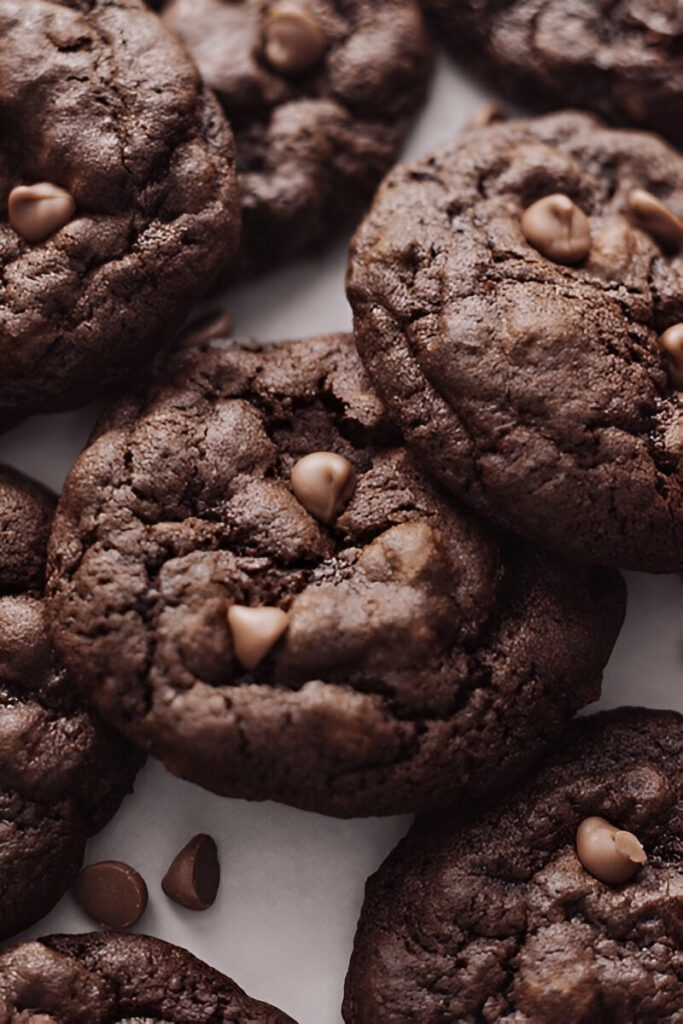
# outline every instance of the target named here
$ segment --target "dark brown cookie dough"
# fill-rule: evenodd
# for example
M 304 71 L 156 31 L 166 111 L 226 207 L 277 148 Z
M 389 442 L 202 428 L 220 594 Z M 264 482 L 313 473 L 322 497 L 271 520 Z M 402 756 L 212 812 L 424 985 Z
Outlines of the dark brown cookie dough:
M 416 0 L 243 0 L 238 4 L 220 0 L 167 0 L 162 11 L 163 21 L 185 41 L 208 85 L 217 92 L 235 132 L 244 224 L 242 260 L 251 270 L 281 261 L 323 239 L 335 226 L 349 222 L 371 195 L 383 174 L 393 163 L 414 116 L 424 98 L 431 67 L 429 44 Z
M 575 722 L 557 753 L 543 764 L 537 775 L 489 806 L 459 817 L 421 820 L 368 883 L 347 982 L 343 1017 L 348 1024 L 543 1024 L 678 1024 L 683 998 L 680 951 L 683 844 L 682 800 L 683 718 L 673 712 L 621 709 Z M 605 885 L 585 869 L 576 854 L 576 832 L 583 819 L 599 815 L 621 830 L 632 832 L 644 847 L 647 861 L 622 885 Z
M 355 316 L 357 343 L 372 378 L 420 458 L 455 494 L 498 523 L 556 550 L 596 562 L 649 571 L 676 571 L 683 568 L 683 427 L 678 387 L 683 369 L 683 330 L 668 339 L 672 359 L 665 353 L 661 334 L 683 320 L 683 157 L 654 136 L 606 129 L 587 114 L 563 113 L 528 121 L 512 121 L 475 130 L 432 156 L 390 172 L 352 246 L 348 290 Z M 560 204 L 554 214 L 527 210 L 539 200 Z M 543 245 L 554 217 L 556 246 Z M 564 241 L 566 216 L 571 221 L 571 239 Z
M 570 568 L 520 542 L 495 539 L 423 479 L 366 380 L 350 336 L 336 336 L 255 351 L 224 346 L 181 352 L 158 380 L 109 410 L 67 481 L 52 540 L 51 607 L 55 641 L 104 717 L 162 760 L 171 771 L 224 795 L 273 800 L 343 816 L 391 813 L 457 801 L 465 794 L 490 790 L 527 766 L 565 725 L 574 710 L 597 697 L 601 673 L 624 614 L 622 581 L 614 573 Z M 340 497 L 341 512 L 327 525 L 311 513 L 319 469 L 298 461 L 318 451 L 342 460 L 323 471 Z M 346 492 L 348 461 L 356 474 L 355 487 Z
M 606 4 L 595 0 L 431 0 L 424 0 L 424 6 L 433 16 L 441 37 L 460 57 L 497 83 L 506 94 L 539 107 L 579 106 L 591 109 L 610 121 L 653 129 L 669 137 L 680 147 L 683 143 L 683 9 L 679 0 L 618 0 Z
M 290 1017 L 270 1005 L 251 998 L 230 979 L 193 956 L 185 949 L 146 935 L 92 934 L 80 935 L 56 935 L 13 947 L 0 954 L 0 1024 L 170 1024 L 296 1024 Z
M 232 135 L 218 106 L 179 43 L 138 0 L 0 0 L 0 195 L 3 209 L 0 218 L 0 426 L 35 411 L 57 410 L 88 401 L 170 338 L 186 315 L 188 304 L 208 287 L 215 273 L 235 251 L 240 220 Z
M 43 598 L 46 546 L 55 500 L 48 491 L 11 469 L 0 466 L 0 939 L 20 931 L 44 915 L 68 888 L 80 868 L 86 839 L 108 821 L 131 786 L 141 757 L 101 728 L 81 705 L 70 677 L 58 667 L 47 637 Z

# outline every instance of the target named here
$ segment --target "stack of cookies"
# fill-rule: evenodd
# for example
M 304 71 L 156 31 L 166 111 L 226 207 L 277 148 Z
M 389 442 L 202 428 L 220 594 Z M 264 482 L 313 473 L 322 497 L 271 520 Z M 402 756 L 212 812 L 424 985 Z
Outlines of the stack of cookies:
M 86 841 L 114 815 L 147 754 L 178 776 L 222 796 L 276 802 L 338 818 L 420 812 L 410 832 L 368 884 L 346 984 L 344 1021 L 358 1024 L 677 1024 L 683 1012 L 681 964 L 683 719 L 676 711 L 625 708 L 574 719 L 599 696 L 602 676 L 625 617 L 626 589 L 619 570 L 683 573 L 683 154 L 683 12 L 676 0 L 496 0 L 424 1 L 382 0 L 0 0 L 0 260 L 0 428 L 102 397 L 106 405 L 59 498 L 10 467 L 0 467 L 0 935 L 6 940 L 38 921 L 77 879 Z M 129 866 L 107 861 L 80 875 L 74 893 L 106 932 L 52 936 L 0 950 L 0 1024 L 295 1024 L 181 948 L 126 931 L 148 902 L 146 884 Z M 225 315 L 202 321 L 202 297 L 314 251 L 354 226 L 346 279 L 354 330 L 268 345 L 231 339 Z M 432 65 L 428 23 L 460 59 L 520 100 L 552 112 L 509 120 L 492 105 L 446 147 L 413 163 L 392 165 L 427 93 Z M 197 911 L 212 904 L 220 881 L 216 845 L 202 833 L 177 856 L 162 885 L 170 899 Z

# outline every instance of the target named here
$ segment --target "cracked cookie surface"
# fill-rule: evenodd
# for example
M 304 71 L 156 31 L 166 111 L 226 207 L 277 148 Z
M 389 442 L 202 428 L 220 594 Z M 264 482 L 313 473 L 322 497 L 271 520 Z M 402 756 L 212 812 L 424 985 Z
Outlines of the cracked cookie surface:
M 239 209 L 232 136 L 221 111 L 180 44 L 138 0 L 0 0 L 0 131 L 0 194 L 4 211 L 0 217 L 0 426 L 37 411 L 53 411 L 79 404 L 106 389 L 174 334 L 190 303 L 207 288 L 216 272 L 236 251 Z M 11 225 L 7 199 L 16 188 L 46 182 L 66 190 L 75 202 L 75 212 L 62 227 L 41 242 L 29 242 Z
M 158 378 L 108 411 L 66 483 L 51 543 L 51 610 L 55 642 L 104 717 L 180 775 L 225 795 L 275 800 L 342 816 L 390 813 L 457 801 L 464 792 L 484 792 L 526 767 L 564 726 L 575 709 L 596 698 L 602 670 L 623 617 L 623 583 L 612 571 L 571 569 L 520 541 L 495 538 L 424 480 L 367 381 L 350 336 L 333 336 L 257 350 L 223 345 L 180 352 Z M 318 521 L 296 498 L 290 479 L 293 467 L 314 451 L 348 459 L 356 474 L 355 490 L 331 526 Z M 229 620 L 232 608 L 268 608 L 279 628 L 267 655 L 249 672 L 240 665 Z
M 652 237 L 631 215 L 628 199 L 637 188 L 647 190 L 676 215 L 683 216 L 683 157 L 654 136 L 605 128 L 587 114 L 562 113 L 527 121 L 513 121 L 475 130 L 428 158 L 396 168 L 386 178 L 352 245 L 348 282 L 359 349 L 374 382 L 413 447 L 431 471 L 459 497 L 500 524 L 562 553 L 597 562 L 648 571 L 679 571 L 683 566 L 683 425 L 680 399 L 668 374 L 658 335 L 683 320 L 683 254 Z M 572 267 L 553 262 L 530 245 L 522 231 L 522 215 L 537 200 L 561 192 L 585 212 L 591 237 L 589 256 Z
M 652 129 L 666 135 L 680 147 L 683 143 L 683 8 L 678 0 L 579 0 L 444 0 L 424 0 L 424 7 L 431 12 L 443 38 L 456 54 L 497 82 L 507 96 L 514 95 L 537 108 L 576 106 L 588 108 L 610 121 Z
M 554 1024 L 562 1020 L 578 1024 L 673 1024 L 679 1020 L 683 993 L 680 953 L 683 849 L 682 794 L 683 718 L 675 713 L 640 709 L 619 709 L 574 722 L 557 752 L 544 762 L 537 774 L 486 807 L 475 807 L 461 817 L 420 819 L 368 884 L 346 986 L 344 1017 L 347 1024 L 481 1024 Z M 575 852 L 576 831 L 582 820 L 595 814 L 638 836 L 648 860 L 633 878 L 618 887 L 602 883 L 584 869 Z
M 414 116 L 423 101 L 431 66 L 429 46 L 419 7 L 414 0 L 314 0 L 304 2 L 260 0 L 226 3 L 222 0 L 167 0 L 161 11 L 163 22 L 183 39 L 207 82 L 221 101 L 235 133 L 243 213 L 243 241 L 241 259 L 247 268 L 256 269 L 285 259 L 323 239 L 335 227 L 349 221 L 368 200 L 382 176 L 393 163 Z M 271 63 L 268 37 L 279 11 L 294 12 L 294 27 L 286 52 L 279 48 Z M 313 59 L 308 68 L 292 70 L 306 43 L 306 28 L 320 48 L 302 56 Z
M 93 933 L 81 935 L 54 935 L 0 952 L 0 1024 L 171 1024 L 288 1024 L 296 1024 L 290 1017 L 270 1005 L 251 998 L 230 979 L 193 956 L 184 949 L 155 938 L 139 935 Z
M 48 491 L 7 467 L 0 467 L 0 939 L 15 934 L 41 918 L 57 901 L 75 878 L 82 860 L 86 840 L 108 821 L 131 786 L 141 759 L 138 753 L 101 727 L 84 708 L 71 678 L 58 666 L 48 640 L 43 595 L 47 539 L 56 500 Z

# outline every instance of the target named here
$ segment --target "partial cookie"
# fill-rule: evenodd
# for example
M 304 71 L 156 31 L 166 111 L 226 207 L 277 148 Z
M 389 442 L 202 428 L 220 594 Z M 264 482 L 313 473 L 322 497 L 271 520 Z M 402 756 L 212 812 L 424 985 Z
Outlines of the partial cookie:
M 575 722 L 558 750 L 531 779 L 483 809 L 476 808 L 459 818 L 419 821 L 368 883 L 346 986 L 344 1017 L 347 1024 L 476 1024 L 480 1022 L 520 1024 L 678 1024 L 683 1003 L 681 908 L 683 897 L 683 718 L 673 712 L 623 708 Z M 607 870 L 611 881 L 598 880 Z
M 270 1005 L 251 998 L 230 979 L 193 956 L 182 948 L 145 935 L 92 934 L 57 935 L 13 947 L 0 954 L 0 1024 L 145 1024 L 284 1024 L 296 1024 L 290 1017 Z
M 283 260 L 325 238 L 335 226 L 349 222 L 371 195 L 380 179 L 394 161 L 414 116 L 424 99 L 431 66 L 429 44 L 416 0 L 243 0 L 238 4 L 219 0 L 166 0 L 162 12 L 164 23 L 184 40 L 209 86 L 215 90 L 235 131 L 244 223 L 242 261 L 253 270 Z
M 433 15 L 441 37 L 459 56 L 496 81 L 503 91 L 537 107 L 581 106 L 593 110 L 610 121 L 654 129 L 681 146 L 683 142 L 683 7 L 679 0 L 627 0 L 606 4 L 591 0 L 579 3 L 571 0 L 424 0 L 424 7 Z
M 373 381 L 420 459 L 453 493 L 496 522 L 564 554 L 609 565 L 655 572 L 674 572 L 683 569 L 683 426 L 679 389 L 683 381 L 683 157 L 654 136 L 606 129 L 588 115 L 563 113 L 528 121 L 517 120 L 477 129 L 428 158 L 390 172 L 352 246 L 348 290 L 355 316 L 357 343 Z
M 48 642 L 43 597 L 46 548 L 55 499 L 48 491 L 9 468 L 0 467 L 0 894 L 0 939 L 17 933 L 47 913 L 75 878 L 82 860 L 86 840 L 109 820 L 132 785 L 141 757 L 101 727 L 83 707 L 70 677 L 58 665 Z
M 181 352 L 159 377 L 110 410 L 68 478 L 52 539 L 51 608 L 55 642 L 104 717 L 177 774 L 224 795 L 273 800 L 340 816 L 386 814 L 448 803 L 497 787 L 530 764 L 564 727 L 574 710 L 598 697 L 601 673 L 624 615 L 623 583 L 615 573 L 568 567 L 516 540 L 497 539 L 424 480 L 368 384 L 350 336 L 335 336 L 259 350 L 222 346 Z
M 101 392 L 174 335 L 191 302 L 207 288 L 216 272 L 236 250 L 240 215 L 232 136 L 219 108 L 181 46 L 137 0 L 0 0 L 0 106 L 2 113 L 0 256 L 3 284 L 0 300 L 0 425 L 34 412 L 56 410 L 79 404 Z

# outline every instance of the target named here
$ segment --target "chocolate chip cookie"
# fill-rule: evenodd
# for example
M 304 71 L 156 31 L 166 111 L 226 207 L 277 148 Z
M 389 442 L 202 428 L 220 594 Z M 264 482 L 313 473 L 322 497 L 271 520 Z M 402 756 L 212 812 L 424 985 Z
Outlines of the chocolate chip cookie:
M 391 166 L 414 115 L 424 99 L 431 66 L 429 45 L 416 0 L 243 0 L 239 4 L 217 0 L 166 0 L 161 12 L 164 23 L 183 39 L 209 86 L 218 94 L 235 132 L 244 221 L 242 262 L 253 270 L 283 260 L 323 239 L 336 226 L 349 221 L 369 198 L 384 172 Z
M 105 934 L 57 935 L 13 947 L 0 954 L 0 1024 L 234 1024 L 296 1024 L 290 1017 L 268 1004 L 252 999 L 229 978 L 197 959 L 184 949 L 148 936 Z
M 3 284 L 0 300 L 0 426 L 35 411 L 52 411 L 80 404 L 105 389 L 167 340 L 186 316 L 188 303 L 200 294 L 236 248 L 240 214 L 232 136 L 220 109 L 181 45 L 138 0 L 0 0 L 0 197 L 0 266 Z
M 562 729 L 575 709 L 597 697 L 601 672 L 623 617 L 622 581 L 612 572 L 570 568 L 524 544 L 489 534 L 423 478 L 369 386 L 350 336 L 334 336 L 258 350 L 223 345 L 183 351 L 153 380 L 108 411 L 66 484 L 51 543 L 51 608 L 55 642 L 104 717 L 176 773 L 223 795 L 280 801 L 339 816 L 386 814 L 446 803 L 496 787 L 527 766 Z
M 575 722 L 556 754 L 543 764 L 537 775 L 485 808 L 456 818 L 420 821 L 369 881 L 346 985 L 344 1017 L 347 1024 L 413 1024 L 504 1022 L 519 1024 L 607 1024 L 676 1024 L 683 1002 L 681 971 L 681 919 L 683 848 L 682 798 L 683 718 L 673 712 L 621 709 Z
M 683 7 L 679 0 L 621 0 L 608 4 L 593 0 L 463 0 L 424 0 L 424 7 L 432 13 L 440 34 L 458 55 L 497 83 L 505 92 L 537 107 L 583 106 L 614 122 L 652 128 L 683 146 Z
M 683 386 L 683 157 L 655 136 L 608 129 L 587 114 L 561 113 L 533 120 L 515 120 L 473 130 L 438 153 L 390 172 L 352 246 L 348 283 L 360 352 L 377 388 L 423 463 L 455 494 L 498 523 L 565 554 L 600 563 L 659 573 L 683 569 L 683 424 L 679 391 Z
M 5 466 L 0 471 L 0 939 L 18 932 L 44 915 L 68 888 L 80 868 L 86 839 L 107 822 L 131 787 L 140 759 L 138 754 L 104 730 L 82 706 L 69 676 L 58 666 L 48 641 L 43 596 L 46 548 L 55 500 L 45 489 Z

